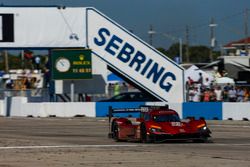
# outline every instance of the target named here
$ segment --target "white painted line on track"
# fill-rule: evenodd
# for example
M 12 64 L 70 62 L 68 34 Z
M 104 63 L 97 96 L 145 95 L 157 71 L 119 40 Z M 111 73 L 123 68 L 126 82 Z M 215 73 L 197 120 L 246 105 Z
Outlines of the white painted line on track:
M 213 143 L 213 145 L 220 146 L 250 146 L 250 143 L 240 143 L 236 144 L 230 143 Z
M 204 145 L 202 146 L 250 146 L 250 143 L 212 143 L 190 143 L 180 144 L 172 143 L 174 144 L 168 143 L 164 143 L 162 144 L 137 144 L 131 145 L 133 144 L 123 145 L 64 145 L 38 146 L 12 146 L 0 147 L 0 150 L 10 150 L 29 149 L 41 149 L 60 148 L 97 148 L 101 148 L 124 147 L 156 147 L 161 146 L 159 147 L 166 146 L 170 146 L 168 145 L 177 146 L 198 146 Z
M 52 146 L 12 146 L 0 147 L 0 150 L 15 149 L 39 149 L 56 148 L 98 148 L 115 147 L 137 147 L 142 145 L 59 145 L 55 146 L 51 145 Z
M 244 125 L 209 125 L 209 126 L 213 127 L 211 126 L 218 127 L 226 127 L 239 128 L 250 128 L 250 126 Z

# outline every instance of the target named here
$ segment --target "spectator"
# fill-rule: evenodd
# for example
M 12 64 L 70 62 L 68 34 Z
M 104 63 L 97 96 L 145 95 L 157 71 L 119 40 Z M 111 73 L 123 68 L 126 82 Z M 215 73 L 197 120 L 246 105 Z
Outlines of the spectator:
M 122 84 L 122 92 L 128 92 L 128 87 L 124 81 Z
M 205 85 L 201 86 L 200 84 L 196 83 L 194 83 L 191 87 L 187 89 L 187 101 L 194 102 L 200 101 L 209 102 L 249 102 L 250 100 L 250 91 L 246 88 L 237 87 L 237 89 L 230 85 L 229 82 L 222 90 L 222 87 L 217 85 L 218 86 L 214 86 L 211 83 L 209 87 L 205 87 Z
M 46 88 L 50 86 L 50 71 L 49 70 L 45 68 L 44 71 L 44 87 Z
M 193 102 L 194 92 L 194 91 L 193 87 L 190 87 L 188 94 L 188 98 L 189 102 Z
M 216 95 L 214 89 L 212 89 L 214 88 L 210 89 L 210 100 L 211 102 L 215 102 L 216 100 Z
M 199 78 L 197 82 L 198 84 L 203 85 L 203 76 L 201 72 L 199 74 Z
M 192 86 L 194 84 L 194 80 L 189 76 L 188 77 L 188 81 L 187 82 L 189 86 Z
M 215 92 L 216 100 L 217 101 L 219 102 L 222 101 L 222 91 L 220 86 L 217 86 L 214 92 Z
M 243 102 L 244 96 L 244 92 L 242 88 L 238 87 L 236 91 L 237 99 L 236 101 L 239 102 Z
M 229 89 L 228 93 L 229 101 L 230 102 L 235 102 L 236 100 L 236 91 L 233 86 Z
M 78 101 L 80 102 L 84 101 L 83 93 L 79 93 L 78 96 Z
M 246 88 L 244 88 L 244 97 L 243 101 L 246 102 L 250 101 L 249 100 L 249 95 L 250 97 L 249 90 Z
M 85 94 L 85 101 L 87 102 L 91 102 L 91 98 L 86 92 Z
M 231 89 L 230 83 L 226 83 L 228 84 L 224 87 L 224 91 L 229 91 L 230 87 Z
M 203 86 L 206 88 L 209 88 L 210 90 L 210 83 L 209 78 L 206 78 Z
M 108 87 L 109 98 L 113 96 L 114 94 L 113 90 L 114 92 L 114 84 L 110 83 L 109 82 Z
M 6 89 L 12 89 L 14 85 L 13 80 L 9 78 L 10 79 L 7 79 L 5 83 L 6 87 Z
M 229 102 L 228 92 L 229 90 L 228 89 L 224 89 L 222 93 L 224 103 L 225 102 Z
M 30 78 L 26 78 L 28 77 L 24 78 L 24 85 L 25 89 L 31 89 L 32 88 L 32 84 Z
M 114 86 L 114 95 L 118 95 L 120 92 L 120 87 L 119 83 L 116 83 Z
M 200 100 L 200 90 L 199 92 L 198 87 L 195 87 L 193 93 L 193 102 L 199 102 Z
M 40 65 L 41 59 L 39 56 L 35 56 L 34 58 L 33 56 L 33 61 L 37 70 L 38 70 Z
M 37 79 L 36 77 L 34 85 L 35 91 L 35 95 L 37 96 L 41 96 L 42 93 L 43 83 L 41 79 Z
M 204 93 L 206 89 L 202 87 L 200 89 L 200 101 L 203 101 L 204 99 Z
M 209 89 L 207 87 L 205 91 L 204 90 L 203 99 L 204 102 L 209 102 L 210 100 L 210 96 L 211 94 Z

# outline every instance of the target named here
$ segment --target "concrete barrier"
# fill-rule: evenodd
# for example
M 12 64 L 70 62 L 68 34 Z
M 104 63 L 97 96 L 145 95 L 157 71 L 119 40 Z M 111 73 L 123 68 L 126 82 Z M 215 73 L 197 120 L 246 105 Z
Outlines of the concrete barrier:
M 27 105 L 28 100 L 27 99 L 26 97 L 12 97 L 11 104 L 12 105 L 8 106 L 10 105 L 6 106 L 11 108 L 7 108 L 8 113 L 9 112 L 8 116 L 26 116 L 26 113 L 28 113 L 28 111 L 24 109 L 25 105 Z M 36 110 L 40 108 L 33 106 L 34 107 L 33 110 L 35 109 Z M 5 100 L 7 104 L 7 101 L 8 99 Z
M 62 117 L 69 117 L 80 116 L 96 117 L 96 113 L 95 104 L 94 102 L 90 102 L 64 103 L 59 102 L 51 103 L 28 103 L 26 97 L 13 97 L 12 99 L 12 103 L 10 112 L 10 116 L 18 116 L 25 117 L 29 116 L 36 117 L 47 117 L 51 116 Z
M 229 120 L 227 119 L 238 120 L 250 120 L 250 103 L 244 103 L 246 102 L 239 103 L 241 102 L 237 103 L 232 103 L 227 102 L 223 103 L 223 120 Z
M 222 103 L 218 102 L 186 102 L 188 103 L 183 103 L 183 118 L 192 117 L 193 117 L 196 119 L 205 118 L 203 119 L 210 120 L 222 120 Z
M 6 112 L 5 108 L 4 104 L 5 106 L 4 100 L 0 100 L 0 116 L 6 116 Z
M 52 116 L 61 117 L 88 116 L 86 117 L 106 117 L 108 114 L 109 105 L 115 108 L 136 108 L 142 105 L 165 105 L 168 103 L 162 102 L 99 102 L 76 102 L 72 103 L 58 102 L 48 103 L 50 102 L 38 103 L 29 103 L 26 97 L 12 97 L 11 100 L 7 99 L 0 101 L 0 116 L 14 116 L 25 117 L 29 116 L 36 117 L 48 117 Z M 173 109 L 178 112 L 181 118 L 193 117 L 197 119 L 202 118 L 209 120 L 250 120 L 250 103 L 233 103 L 223 102 L 225 103 L 217 102 L 203 102 L 198 103 L 194 102 L 190 103 L 169 103 L 169 108 Z M 130 116 L 133 117 L 138 117 L 140 113 L 128 113 L 124 114 L 118 114 L 115 116 L 124 117 Z M 7 106 L 7 102 L 12 104 L 8 105 Z

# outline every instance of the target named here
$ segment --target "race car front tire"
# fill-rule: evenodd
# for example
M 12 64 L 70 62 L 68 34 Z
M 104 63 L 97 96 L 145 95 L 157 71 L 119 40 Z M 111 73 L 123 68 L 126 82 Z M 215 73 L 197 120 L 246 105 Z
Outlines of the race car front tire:
M 141 142 L 144 143 L 149 143 L 153 142 L 149 135 L 147 135 L 147 132 L 145 124 L 141 124 L 140 128 L 141 134 Z
M 193 139 L 193 142 L 196 143 L 208 143 L 209 141 L 207 137 L 202 137 L 198 139 Z

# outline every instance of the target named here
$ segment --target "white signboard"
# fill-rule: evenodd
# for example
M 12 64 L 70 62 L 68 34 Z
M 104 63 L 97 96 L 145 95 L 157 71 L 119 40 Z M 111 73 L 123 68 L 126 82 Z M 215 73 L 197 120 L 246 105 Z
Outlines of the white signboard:
M 72 7 L 68 8 L 46 7 L 0 7 L 0 47 L 3 48 L 33 47 L 36 48 L 43 47 L 47 48 L 54 47 L 86 47 L 86 8 L 76 8 Z
M 184 102 L 184 70 L 165 56 L 132 34 L 128 31 L 93 8 L 87 8 L 87 16 L 88 20 L 87 25 L 87 45 L 92 49 L 93 53 L 100 57 L 115 69 L 144 89 L 164 101 L 173 102 Z

